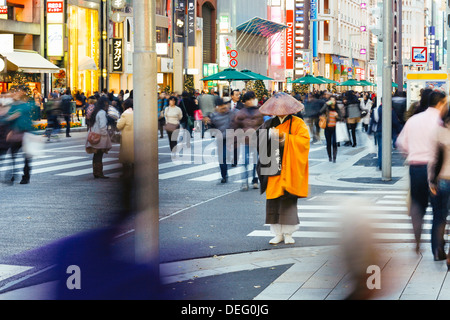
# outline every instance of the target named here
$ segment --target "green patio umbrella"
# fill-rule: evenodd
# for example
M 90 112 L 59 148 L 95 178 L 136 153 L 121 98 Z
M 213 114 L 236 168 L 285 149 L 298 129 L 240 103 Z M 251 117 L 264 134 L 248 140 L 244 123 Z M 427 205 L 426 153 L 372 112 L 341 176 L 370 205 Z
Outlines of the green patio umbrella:
M 329 84 L 338 84 L 339 82 L 326 78 L 322 76 L 317 76 L 316 78 L 320 79 L 324 81 Z
M 241 71 L 240 72 L 253 77 L 257 79 L 255 80 L 272 80 L 273 82 L 273 79 L 269 77 L 253 72 L 247 69 L 245 69 Z
M 314 84 L 326 84 L 327 82 L 323 80 L 317 78 L 311 75 L 307 75 L 303 77 L 295 80 L 291 83 L 298 84 L 305 84 L 309 85 Z
M 361 85 L 359 81 L 355 79 L 350 79 L 348 80 L 338 84 L 338 86 L 361 86 Z
M 363 80 L 359 81 L 360 85 L 363 86 L 375 86 L 375 84 L 370 82 L 366 80 Z
M 392 87 L 397 88 L 398 88 L 398 84 L 397 84 L 393 82 L 392 83 Z
M 235 81 L 240 81 L 259 80 L 251 76 L 244 73 L 240 72 L 233 68 L 229 68 L 210 76 L 203 78 L 202 81 L 230 81 L 228 82 Z

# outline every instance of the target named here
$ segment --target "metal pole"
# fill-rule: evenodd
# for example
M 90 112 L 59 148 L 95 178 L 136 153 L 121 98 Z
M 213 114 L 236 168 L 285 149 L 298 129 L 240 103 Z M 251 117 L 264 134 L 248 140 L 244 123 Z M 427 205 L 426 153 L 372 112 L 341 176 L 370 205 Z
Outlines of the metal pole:
M 152 264 L 157 272 L 159 264 L 159 194 L 158 171 L 158 139 L 157 96 L 157 64 L 156 41 L 156 0 L 133 0 L 134 24 L 134 30 L 140 31 L 134 33 L 133 73 L 134 115 L 135 177 L 136 216 L 135 237 L 135 253 L 137 263 Z
M 392 177 L 392 96 L 392 62 L 393 52 L 392 37 L 393 23 L 392 0 L 383 1 L 383 21 L 384 25 L 383 32 L 383 54 L 384 58 L 383 65 L 383 86 L 382 109 L 382 181 L 390 181 Z

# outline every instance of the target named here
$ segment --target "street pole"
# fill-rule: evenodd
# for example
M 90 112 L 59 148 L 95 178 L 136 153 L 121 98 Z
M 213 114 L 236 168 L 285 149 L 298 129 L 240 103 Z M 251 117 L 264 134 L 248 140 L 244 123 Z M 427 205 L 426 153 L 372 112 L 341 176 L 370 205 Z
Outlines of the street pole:
M 392 32 L 393 23 L 392 0 L 383 1 L 383 21 L 384 25 L 383 32 L 383 55 L 384 59 L 383 64 L 383 86 L 382 109 L 382 181 L 390 181 L 392 177 L 392 96 L 392 60 L 393 54 L 392 37 L 393 39 Z
M 159 271 L 159 194 L 158 171 L 158 143 L 157 92 L 157 64 L 156 41 L 156 0 L 133 0 L 134 24 L 134 30 L 140 31 L 134 33 L 133 73 L 134 115 L 134 129 L 135 163 L 134 182 L 136 202 L 135 248 L 136 262 L 152 265 L 155 271 Z

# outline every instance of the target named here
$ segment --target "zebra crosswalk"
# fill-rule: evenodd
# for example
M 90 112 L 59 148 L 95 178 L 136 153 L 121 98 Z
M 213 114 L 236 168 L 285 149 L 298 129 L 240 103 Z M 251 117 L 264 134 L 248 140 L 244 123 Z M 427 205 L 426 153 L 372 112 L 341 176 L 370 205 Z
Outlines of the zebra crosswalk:
M 300 224 L 298 231 L 294 232 L 292 236 L 295 238 L 312 239 L 328 239 L 339 240 L 343 235 L 342 231 L 345 223 L 345 210 L 337 200 L 332 203 L 324 203 L 325 195 L 330 196 L 335 195 L 346 196 L 355 195 L 364 196 L 364 205 L 358 206 L 357 210 L 363 215 L 373 233 L 371 235 L 373 239 L 385 242 L 410 242 L 414 241 L 414 237 L 411 220 L 408 214 L 407 197 L 407 191 L 379 190 L 367 190 L 363 191 L 345 190 L 328 190 L 320 197 L 314 197 L 308 200 L 299 200 L 298 213 Z M 430 231 L 432 227 L 432 209 L 429 207 L 425 216 L 421 240 L 428 242 L 431 240 L 431 236 Z M 273 237 L 269 225 L 262 225 L 260 229 L 253 231 L 246 236 L 253 237 Z M 351 198 L 346 197 L 342 197 L 343 202 Z

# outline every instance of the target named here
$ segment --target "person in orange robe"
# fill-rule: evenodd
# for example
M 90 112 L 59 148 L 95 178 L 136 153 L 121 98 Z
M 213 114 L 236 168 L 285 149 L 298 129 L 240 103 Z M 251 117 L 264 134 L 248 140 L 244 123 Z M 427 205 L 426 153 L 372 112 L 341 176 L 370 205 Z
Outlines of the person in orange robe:
M 310 145 L 310 135 L 307 126 L 303 120 L 293 115 L 285 115 L 283 116 L 276 116 L 264 123 L 259 130 L 259 158 L 258 171 L 261 183 L 261 194 L 266 193 L 266 224 L 270 224 L 272 233 L 276 236 L 268 243 L 277 244 L 283 241 L 287 244 L 295 244 L 292 233 L 298 229 L 299 221 L 297 207 L 298 198 L 304 198 L 308 196 L 308 173 L 309 166 L 308 161 Z

